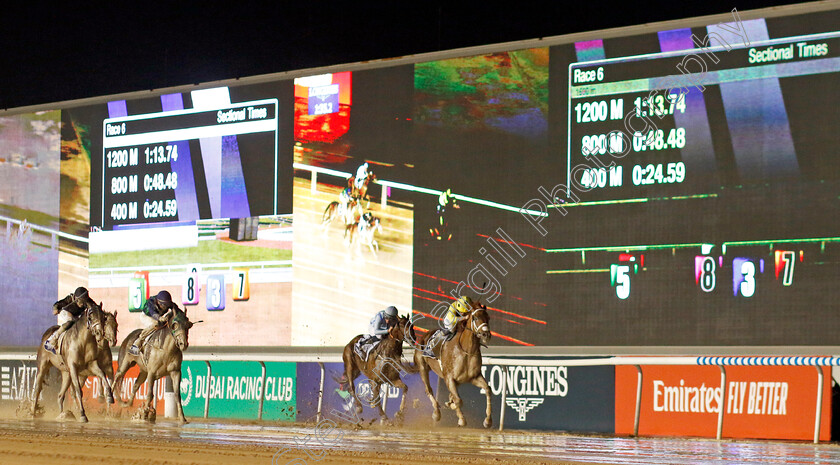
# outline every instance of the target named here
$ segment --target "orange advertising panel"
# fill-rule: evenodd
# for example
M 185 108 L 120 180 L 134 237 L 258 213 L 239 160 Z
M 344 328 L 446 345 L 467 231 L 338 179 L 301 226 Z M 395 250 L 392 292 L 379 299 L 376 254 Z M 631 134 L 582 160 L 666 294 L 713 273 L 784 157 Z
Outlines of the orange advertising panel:
M 818 372 L 812 366 L 728 366 L 725 393 L 721 389 L 721 375 L 718 366 L 642 366 L 643 378 L 639 428 L 639 435 L 652 435 L 716 437 L 719 408 L 724 407 L 722 437 L 734 438 L 790 439 L 813 440 L 816 414 L 818 386 Z M 616 366 L 615 434 L 633 434 L 637 386 L 637 369 L 632 366 Z M 831 376 L 830 368 L 823 367 L 823 386 L 820 416 L 820 440 L 830 440 Z
M 117 393 L 121 395 L 123 400 L 127 401 L 130 397 L 134 385 L 135 385 L 139 371 L 136 365 L 128 370 L 125 376 L 121 387 L 118 387 L 114 394 L 117 399 Z M 87 378 L 82 388 L 84 397 L 86 401 L 97 398 L 102 395 L 103 391 L 101 383 L 99 379 L 91 376 Z M 162 413 L 165 379 L 160 379 L 155 382 L 155 399 L 152 403 L 157 411 Z M 132 408 L 138 408 L 145 404 L 146 399 L 149 392 L 149 383 L 146 381 L 138 388 Z M 113 362 L 115 374 L 117 369 L 117 362 Z

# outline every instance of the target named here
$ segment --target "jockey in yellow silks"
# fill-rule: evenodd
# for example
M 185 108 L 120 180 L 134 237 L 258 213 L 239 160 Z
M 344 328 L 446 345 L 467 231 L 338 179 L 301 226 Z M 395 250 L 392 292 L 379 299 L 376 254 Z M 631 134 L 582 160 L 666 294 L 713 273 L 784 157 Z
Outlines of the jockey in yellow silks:
M 462 296 L 452 303 L 449 307 L 443 321 L 445 326 L 444 330 L 447 337 L 453 333 L 454 333 L 456 324 L 468 316 L 473 309 L 473 302 L 471 298 L 467 296 Z

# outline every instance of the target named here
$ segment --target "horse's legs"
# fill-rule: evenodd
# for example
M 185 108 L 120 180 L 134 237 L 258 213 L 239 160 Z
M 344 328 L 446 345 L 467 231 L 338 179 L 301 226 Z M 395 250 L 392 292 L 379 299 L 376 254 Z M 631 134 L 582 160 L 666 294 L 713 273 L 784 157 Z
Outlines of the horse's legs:
M 98 377 L 102 383 L 102 388 L 105 394 L 106 400 L 108 404 L 113 404 L 114 400 L 110 384 L 107 379 L 97 360 L 93 360 L 88 366 L 89 371 L 94 374 L 94 376 Z
M 491 394 L 490 389 L 486 380 L 483 376 L 479 374 L 479 376 L 471 380 L 472 384 L 480 388 L 485 390 L 486 398 L 486 416 L 483 425 L 486 429 L 492 427 L 492 419 L 491 398 Z
M 457 389 L 457 384 L 454 379 L 454 377 L 448 377 L 446 380 L 447 386 L 450 392 L 450 396 L 451 402 L 449 402 L 449 407 L 455 410 L 458 417 L 458 426 L 466 426 L 466 421 L 461 410 L 462 400 L 458 394 Z
M 172 382 L 173 388 L 176 394 L 175 396 L 177 404 L 177 412 L 179 419 L 180 424 L 184 424 L 188 423 L 186 419 L 184 414 L 183 409 L 181 402 L 180 390 L 181 374 L 180 369 L 173 371 L 169 373 Z
M 70 385 L 70 378 L 68 372 L 62 372 L 62 383 L 60 387 L 59 392 L 57 399 L 59 414 L 58 419 L 64 418 L 65 413 L 64 408 L 64 403 L 66 394 L 68 389 Z
M 153 407 L 153 403 L 155 399 L 155 383 L 157 380 L 153 374 L 148 377 L 148 385 L 147 396 L 145 404 L 145 410 L 149 415 Z M 148 418 L 150 422 L 154 422 L 153 417 L 149 416 Z
M 85 413 L 84 406 L 82 400 L 82 391 L 81 386 L 79 382 L 80 376 L 77 368 L 72 362 L 67 364 L 69 371 L 70 382 L 73 388 L 80 414 L 79 421 L 82 422 L 87 422 L 88 420 Z
M 407 385 L 399 378 L 395 379 L 397 380 L 392 381 L 392 385 L 402 390 L 402 398 L 400 404 L 399 410 L 395 416 L 395 420 L 402 422 L 404 417 L 404 412 L 407 400 L 407 396 L 408 392 Z
M 415 357 L 415 365 L 419 366 L 421 378 L 427 395 L 433 407 L 433 414 L 432 416 L 434 421 L 439 421 L 441 415 L 439 405 L 432 391 L 429 378 L 429 366 L 426 362 L 421 360 L 419 361 Z
M 112 394 L 116 392 L 116 396 L 119 401 L 121 407 L 127 407 L 131 402 L 127 403 L 123 401 L 122 396 L 122 384 L 124 376 L 127 371 L 133 364 L 129 362 L 124 362 L 118 366 L 117 372 L 112 379 L 111 388 Z
M 50 363 L 46 354 L 44 354 L 38 358 L 38 366 L 35 384 L 34 396 L 32 400 L 32 409 L 31 413 L 33 417 L 37 415 L 37 411 L 40 394 L 42 389 L 45 376 L 49 371 Z M 40 348 L 39 351 L 44 349 Z
M 369 382 L 371 393 L 371 407 L 375 407 L 377 409 L 380 416 L 380 420 L 384 422 L 388 420 L 387 414 L 385 412 L 383 408 L 383 402 L 384 398 L 382 390 L 388 383 L 381 383 L 370 380 Z M 387 396 L 387 388 L 385 388 L 385 396 Z
M 138 375 L 132 388 L 132 391 L 129 400 L 126 402 L 121 402 L 121 407 L 128 407 L 133 405 L 135 398 L 136 394 L 140 387 L 147 378 L 147 373 L 141 370 Z M 120 398 L 122 397 L 120 394 Z
M 348 390 L 355 401 L 355 409 L 357 414 L 361 414 L 363 410 L 361 403 L 356 393 L 354 380 L 358 377 L 359 373 L 358 369 L 354 366 L 352 361 L 350 361 L 345 363 L 345 375 L 347 379 L 348 385 Z

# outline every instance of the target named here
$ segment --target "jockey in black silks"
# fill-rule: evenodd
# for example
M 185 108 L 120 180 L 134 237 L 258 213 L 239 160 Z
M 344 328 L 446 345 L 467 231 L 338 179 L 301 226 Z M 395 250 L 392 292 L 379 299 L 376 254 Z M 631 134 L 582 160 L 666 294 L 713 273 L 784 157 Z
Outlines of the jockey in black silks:
M 144 345 L 145 339 L 155 331 L 165 326 L 171 320 L 174 315 L 174 309 L 178 307 L 172 302 L 171 295 L 168 291 L 162 290 L 156 296 L 148 298 L 145 303 L 142 310 L 146 320 L 149 325 L 143 329 L 129 349 L 129 353 L 136 356 L 140 354 Z
M 87 288 L 79 287 L 73 293 L 54 303 L 53 308 L 53 314 L 57 316 L 57 323 L 59 327 L 45 342 L 44 348 L 54 354 L 56 354 L 56 345 L 59 337 L 72 326 L 77 319 L 81 316 L 84 311 L 95 306 L 95 302 L 89 297 Z

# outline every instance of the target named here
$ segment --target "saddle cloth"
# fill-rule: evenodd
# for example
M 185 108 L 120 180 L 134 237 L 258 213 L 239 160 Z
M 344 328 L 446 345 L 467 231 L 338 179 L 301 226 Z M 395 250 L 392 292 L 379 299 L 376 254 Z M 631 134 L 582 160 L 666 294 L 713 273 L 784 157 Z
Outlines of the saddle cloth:
M 55 347 L 56 351 L 56 355 L 62 355 L 62 349 L 61 351 L 63 341 L 66 337 L 67 335 L 67 331 L 65 331 L 65 332 L 61 334 L 56 342 L 56 346 Z
M 454 338 L 455 333 L 450 333 L 445 336 L 446 332 L 442 330 L 437 330 L 439 331 L 434 332 L 428 340 L 423 350 L 422 355 L 431 358 L 436 359 L 437 357 L 434 352 L 434 349 L 439 346 L 442 348 L 442 344 Z
M 354 346 L 354 351 L 363 361 L 367 361 L 369 355 L 372 350 L 381 342 L 378 338 L 374 337 L 361 337 Z

